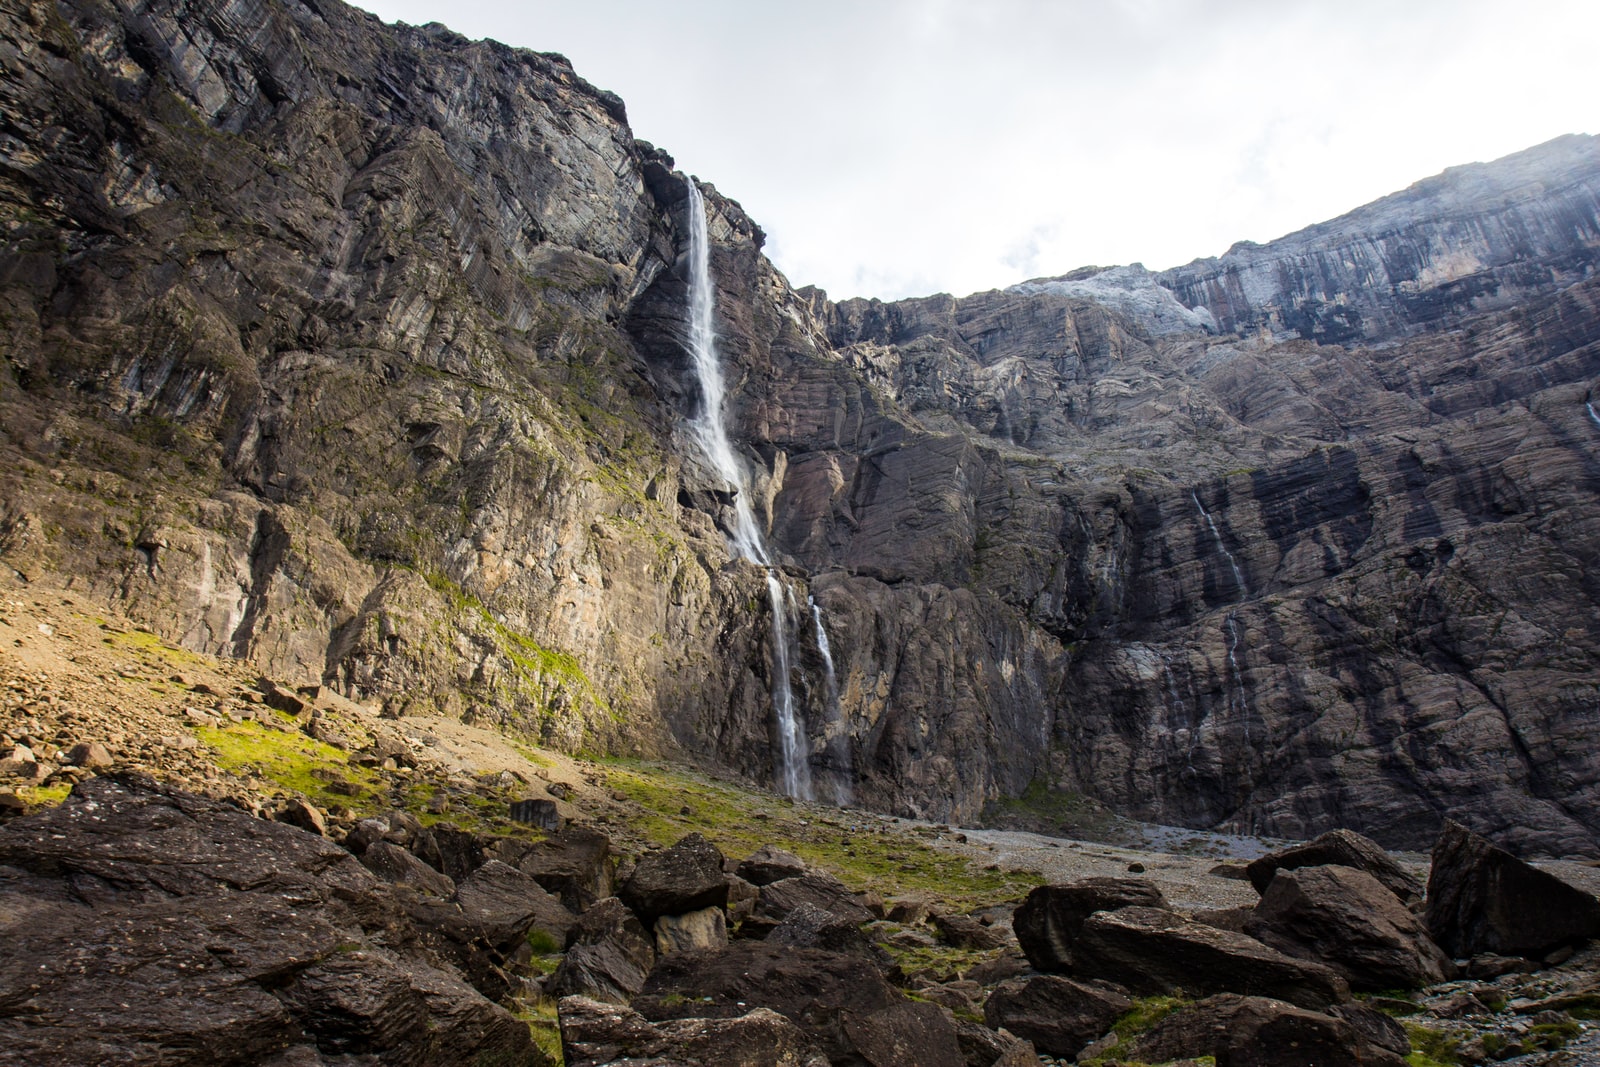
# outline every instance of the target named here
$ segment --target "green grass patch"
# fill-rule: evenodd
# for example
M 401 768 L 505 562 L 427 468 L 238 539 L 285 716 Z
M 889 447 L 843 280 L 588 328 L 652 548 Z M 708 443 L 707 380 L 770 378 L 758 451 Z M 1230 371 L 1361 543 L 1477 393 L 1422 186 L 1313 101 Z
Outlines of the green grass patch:
M 1538 1023 L 1534 1024 L 1528 1034 L 1528 1043 L 1536 1048 L 1544 1050 L 1552 1050 L 1560 1048 L 1580 1034 L 1581 1028 L 1577 1022 L 1571 1019 L 1563 1019 L 1556 1022 Z
M 72 784 L 65 782 L 58 782 L 50 785 L 28 786 L 21 786 L 16 789 L 16 793 L 30 809 L 53 807 L 62 803 L 71 792 Z
M 519 1004 L 514 1011 L 514 1015 L 528 1026 L 533 1042 L 545 1056 L 553 1067 L 562 1067 L 564 1060 L 556 1003 L 552 1000 L 541 998 L 535 1002 Z
M 992 800 L 986 805 L 982 815 L 983 825 L 994 828 L 1031 831 L 1061 837 L 1128 844 L 1135 843 L 1124 830 L 1124 822 L 1091 799 L 1075 792 L 1055 790 L 1039 779 L 1034 779 L 1021 796 Z
M 965 910 L 1020 898 L 1043 881 L 1038 874 L 994 871 L 918 842 L 909 832 L 885 832 L 878 818 L 800 807 L 783 798 L 712 781 L 690 771 L 634 761 L 606 761 L 608 786 L 646 810 L 630 826 L 648 841 L 668 846 L 689 832 L 701 832 L 727 855 L 742 858 L 766 843 L 781 847 L 832 873 L 855 891 L 874 891 L 884 896 L 919 895 Z
M 1403 1025 L 1412 1046 L 1412 1051 L 1407 1057 L 1407 1063 L 1414 1067 L 1456 1067 L 1460 1062 L 1460 1039 L 1455 1035 L 1417 1023 L 1406 1021 Z
M 284 792 L 301 794 L 323 807 L 344 806 L 360 813 L 369 813 L 387 806 L 382 780 L 374 771 L 349 763 L 345 752 L 296 731 L 276 730 L 248 720 L 228 727 L 197 726 L 194 734 L 215 753 L 217 766 L 232 773 L 254 775 L 276 783 Z M 329 787 L 339 779 L 355 784 L 362 792 L 353 796 L 331 791 Z
M 1120 1038 L 1127 1040 L 1147 1031 L 1175 1011 L 1188 1006 L 1190 1002 L 1181 998 L 1169 996 L 1151 996 L 1135 1000 L 1132 1007 L 1114 1023 L 1112 1029 Z

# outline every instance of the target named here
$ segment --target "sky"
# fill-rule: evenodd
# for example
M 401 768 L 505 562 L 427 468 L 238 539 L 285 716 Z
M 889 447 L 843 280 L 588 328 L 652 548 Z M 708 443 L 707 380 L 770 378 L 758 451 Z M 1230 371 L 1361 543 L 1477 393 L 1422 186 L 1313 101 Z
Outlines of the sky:
M 361 0 L 386 21 L 440 22 L 465 35 L 566 55 L 583 78 L 624 98 L 633 134 L 671 152 L 679 165 L 740 203 L 768 234 L 767 253 L 793 284 L 818 284 L 836 299 L 976 292 L 1087 266 L 1141 262 L 1155 270 L 1222 253 L 1237 240 L 1263 242 L 1342 213 L 1454 165 L 1490 160 L 1566 133 L 1600 132 L 1600 92 L 1594 91 L 1600 3 L 1586 0 L 816 0 L 801 3 L 761 0 Z

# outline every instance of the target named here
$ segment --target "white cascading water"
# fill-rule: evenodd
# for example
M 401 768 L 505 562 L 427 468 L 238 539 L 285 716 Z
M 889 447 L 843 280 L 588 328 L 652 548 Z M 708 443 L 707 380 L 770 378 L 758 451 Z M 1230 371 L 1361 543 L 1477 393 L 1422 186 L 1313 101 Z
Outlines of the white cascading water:
M 1242 572 L 1234 556 L 1226 547 L 1218 529 L 1211 515 L 1200 501 L 1197 494 L 1192 491 L 1191 498 L 1209 531 L 1218 550 L 1228 563 L 1237 587 L 1238 595 L 1243 596 L 1248 592 Z
M 1600 413 L 1597 413 L 1592 401 L 1586 401 L 1586 409 L 1590 418 L 1598 426 L 1600 426 Z
M 824 665 L 826 709 L 829 720 L 829 745 L 834 771 L 833 781 L 836 805 L 843 807 L 853 803 L 853 787 L 848 740 L 841 728 L 840 701 L 839 687 L 830 644 L 820 607 L 813 598 L 807 597 L 814 626 L 816 643 Z
M 1238 710 L 1243 727 L 1246 744 L 1250 743 L 1249 712 L 1247 696 L 1238 657 L 1238 653 L 1242 640 L 1235 613 L 1230 612 L 1226 617 L 1225 626 L 1229 639 L 1227 658 L 1235 690 Z M 1211 515 L 1200 501 L 1196 492 L 1192 491 L 1191 498 L 1204 522 L 1219 552 L 1229 564 L 1240 597 L 1245 596 L 1248 592 L 1244 577 L 1235 557 L 1227 548 Z
M 790 679 L 791 649 L 784 588 L 767 550 L 749 502 L 750 492 L 744 469 L 733 450 L 724 419 L 725 387 L 716 346 L 714 295 L 709 262 L 709 242 L 703 197 L 693 179 L 689 179 L 689 349 L 701 394 L 701 409 L 689 425 L 696 445 L 719 478 L 732 490 L 734 522 L 730 545 L 739 557 L 765 568 L 772 615 L 773 661 L 772 697 L 778 745 L 778 779 L 785 794 L 800 800 L 813 799 L 804 730 L 797 712 Z

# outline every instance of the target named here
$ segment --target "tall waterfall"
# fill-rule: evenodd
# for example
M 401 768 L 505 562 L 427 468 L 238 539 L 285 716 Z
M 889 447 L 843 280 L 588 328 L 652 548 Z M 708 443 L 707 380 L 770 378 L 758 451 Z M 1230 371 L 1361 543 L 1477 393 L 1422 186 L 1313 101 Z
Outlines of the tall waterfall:
M 770 556 L 752 510 L 747 475 L 733 449 L 724 420 L 725 386 L 716 345 L 714 291 L 709 262 L 709 243 L 704 200 L 693 178 L 686 180 L 689 198 L 689 256 L 688 345 L 701 395 L 701 407 L 689 425 L 696 445 L 719 478 L 733 490 L 734 528 L 731 533 L 731 547 L 738 556 L 765 569 L 772 616 L 773 671 L 772 694 L 778 763 L 777 778 L 784 792 L 795 799 L 810 800 L 812 796 L 805 731 L 796 704 L 790 677 L 793 647 L 784 586 Z

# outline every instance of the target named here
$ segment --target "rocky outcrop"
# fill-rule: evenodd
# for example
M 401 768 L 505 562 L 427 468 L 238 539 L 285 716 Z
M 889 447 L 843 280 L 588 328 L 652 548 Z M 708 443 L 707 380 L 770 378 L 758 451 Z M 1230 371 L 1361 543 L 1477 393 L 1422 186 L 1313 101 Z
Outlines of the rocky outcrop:
M 1156 276 L 1184 308 L 1205 309 L 1223 331 L 1244 333 L 1264 327 L 1324 343 L 1366 342 L 1393 338 L 1422 328 L 1453 324 L 1476 309 L 1507 307 L 1556 285 L 1587 278 L 1600 237 L 1600 148 L 1592 137 L 1567 136 L 1492 163 L 1457 167 L 1341 217 L 1265 244 L 1240 243 L 1219 259 L 1199 260 Z
M 1305 837 L 1342 824 L 1392 846 L 1430 843 L 1446 811 L 1519 850 L 1600 851 L 1600 766 L 1586 741 L 1600 673 L 1599 496 L 1592 470 L 1600 425 L 1585 407 L 1600 370 L 1594 140 L 1574 137 L 1498 162 L 1458 170 L 1286 240 L 1154 276 L 1133 268 L 1089 271 L 1011 291 L 882 303 L 793 290 L 761 255 L 762 231 L 736 203 L 704 185 L 731 430 L 784 588 L 792 686 L 818 797 L 946 821 L 979 821 L 989 803 L 1039 785 L 1159 822 Z M 729 558 L 730 488 L 690 454 L 684 427 L 700 398 L 685 370 L 685 182 L 668 155 L 633 139 L 621 101 L 586 84 L 561 57 L 465 40 L 440 27 L 392 27 L 337 3 L 144 0 L 124 5 L 16 4 L 0 14 L 0 99 L 9 125 L 0 177 L 0 559 L 23 576 L 54 570 L 189 649 L 249 659 L 287 687 L 323 685 L 399 714 L 422 707 L 502 726 L 560 748 L 671 754 L 773 781 L 773 633 L 764 572 Z M 482 859 L 429 854 L 421 857 L 458 882 Z M 610 893 L 604 882 L 557 891 L 577 907 Z
M 11 993 L 0 1063 L 246 1064 L 363 1058 L 379 1063 L 544 1064 L 524 1024 L 470 986 L 445 958 L 432 953 L 400 902 L 349 853 L 318 836 L 132 776 L 89 779 L 59 808 L 11 821 L 0 832 L 0 892 L 6 945 L 0 982 Z

